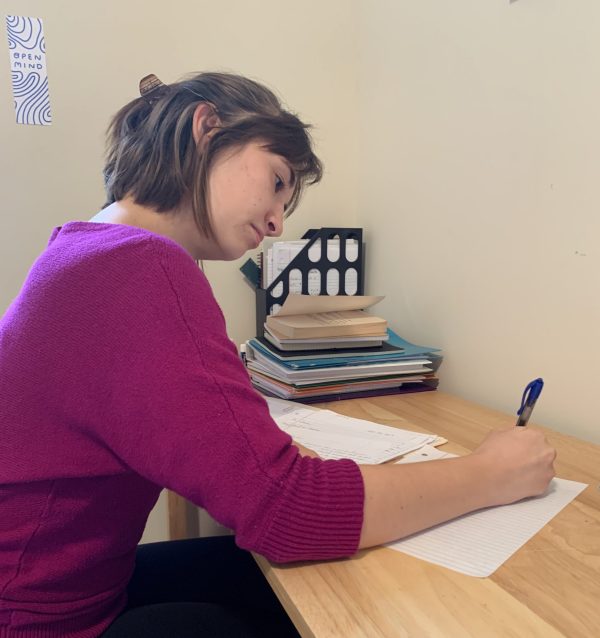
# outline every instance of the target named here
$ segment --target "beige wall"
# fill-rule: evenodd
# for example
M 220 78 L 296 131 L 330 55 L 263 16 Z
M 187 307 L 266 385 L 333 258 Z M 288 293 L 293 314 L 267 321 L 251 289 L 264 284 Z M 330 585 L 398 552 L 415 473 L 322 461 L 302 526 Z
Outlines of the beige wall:
M 367 228 L 369 240 L 368 290 L 388 296 L 378 308 L 405 337 L 444 348 L 446 358 L 441 370 L 442 388 L 507 412 L 515 412 L 525 383 L 540 375 L 547 383 L 533 418 L 562 431 L 600 443 L 598 392 L 600 349 L 600 197 L 598 189 L 600 165 L 600 85 L 597 80 L 600 55 L 600 4 L 595 0 L 520 0 L 512 4 L 505 0 L 420 0 L 416 2 L 361 2 L 359 73 L 361 92 L 361 185 L 359 221 Z

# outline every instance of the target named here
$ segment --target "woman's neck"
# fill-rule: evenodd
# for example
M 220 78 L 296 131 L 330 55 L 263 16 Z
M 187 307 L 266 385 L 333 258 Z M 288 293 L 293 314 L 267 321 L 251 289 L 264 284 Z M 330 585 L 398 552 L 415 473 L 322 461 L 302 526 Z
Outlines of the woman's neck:
M 191 213 L 184 210 L 180 211 L 158 212 L 151 208 L 136 203 L 129 197 L 113 203 L 103 209 L 88 221 L 98 223 L 121 224 L 141 228 L 162 236 L 168 237 L 180 245 L 195 259 L 200 259 L 202 236 Z

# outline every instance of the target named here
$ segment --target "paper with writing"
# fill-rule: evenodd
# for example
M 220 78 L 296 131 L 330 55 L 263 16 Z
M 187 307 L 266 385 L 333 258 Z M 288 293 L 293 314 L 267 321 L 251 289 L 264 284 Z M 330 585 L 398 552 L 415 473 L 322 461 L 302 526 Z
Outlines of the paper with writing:
M 282 430 L 289 434 L 298 443 L 315 451 L 324 459 L 333 459 L 348 458 L 363 464 L 378 464 L 412 451 L 435 440 L 435 436 L 383 425 L 338 414 L 328 410 L 317 410 L 294 404 L 284 405 L 291 402 L 268 398 L 269 407 L 272 416 Z

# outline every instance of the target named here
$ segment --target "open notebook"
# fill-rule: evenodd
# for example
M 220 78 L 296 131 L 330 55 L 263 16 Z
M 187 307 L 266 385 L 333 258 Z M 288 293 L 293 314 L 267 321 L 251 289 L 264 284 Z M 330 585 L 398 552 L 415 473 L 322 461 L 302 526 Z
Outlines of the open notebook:
M 578 495 L 588 485 L 554 477 L 544 495 L 523 500 L 513 504 L 480 510 L 439 525 L 388 545 L 390 548 L 471 576 L 488 577 L 509 558 Z M 421 449 L 405 456 L 399 463 L 424 461 L 453 456 L 430 446 Z

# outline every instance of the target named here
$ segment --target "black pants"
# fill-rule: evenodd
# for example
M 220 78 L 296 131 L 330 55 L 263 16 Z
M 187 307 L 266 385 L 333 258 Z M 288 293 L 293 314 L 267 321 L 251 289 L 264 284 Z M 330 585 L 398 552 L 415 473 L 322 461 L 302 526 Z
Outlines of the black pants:
M 128 588 L 129 603 L 127 607 L 103 634 L 103 638 L 295 638 L 299 636 L 250 554 L 238 548 L 230 536 L 146 544 L 139 546 L 136 559 L 136 567 Z

